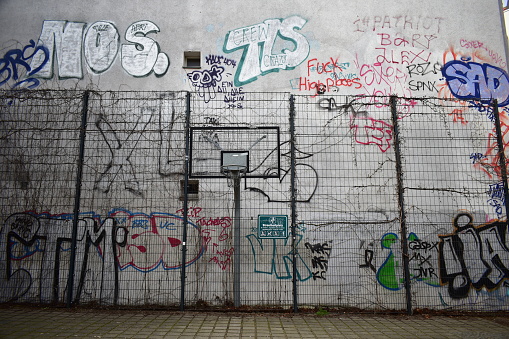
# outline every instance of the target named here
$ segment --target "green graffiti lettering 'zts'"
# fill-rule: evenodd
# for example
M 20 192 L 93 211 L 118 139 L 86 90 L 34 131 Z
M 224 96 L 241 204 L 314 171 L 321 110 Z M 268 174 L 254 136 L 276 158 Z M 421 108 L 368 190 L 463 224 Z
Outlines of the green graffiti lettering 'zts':
M 256 80 L 258 76 L 283 69 L 284 70 L 290 70 L 301 64 L 309 56 L 310 46 L 304 35 L 296 31 L 302 29 L 307 21 L 299 16 L 292 16 L 285 19 L 268 19 L 261 23 L 229 31 L 226 35 L 223 50 L 226 53 L 230 53 L 240 49 L 244 49 L 235 77 L 235 86 L 238 87 Z M 272 51 L 280 48 L 280 53 L 273 54 Z

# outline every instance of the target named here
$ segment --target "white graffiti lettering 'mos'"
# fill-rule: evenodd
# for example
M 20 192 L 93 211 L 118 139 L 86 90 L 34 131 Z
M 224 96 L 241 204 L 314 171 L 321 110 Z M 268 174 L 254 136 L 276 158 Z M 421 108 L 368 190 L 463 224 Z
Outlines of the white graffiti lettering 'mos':
M 90 25 L 85 33 L 86 23 L 61 21 L 44 21 L 37 46 L 44 46 L 48 51 L 39 50 L 33 57 L 30 65 L 31 69 L 40 69 L 37 73 L 37 77 L 50 80 L 54 75 L 55 55 L 58 62 L 58 78 L 83 78 L 83 68 L 82 55 L 90 71 L 95 74 L 99 74 L 108 70 L 114 62 L 120 48 L 120 40 L 118 30 L 114 24 L 104 21 L 98 21 Z M 139 21 L 129 25 L 124 36 L 128 44 L 122 44 L 121 53 L 121 65 L 127 73 L 135 77 L 147 76 L 153 71 L 156 76 L 163 76 L 169 68 L 169 59 L 167 55 L 161 52 L 158 43 L 147 35 L 159 32 L 158 26 L 149 21 Z
M 262 23 L 233 30 L 228 32 L 225 39 L 224 52 L 230 53 L 243 47 L 244 51 L 235 78 L 235 84 L 238 86 L 254 81 L 258 76 L 282 69 L 292 69 L 299 65 L 307 58 L 310 48 L 308 41 L 304 36 L 295 30 L 300 29 L 306 24 L 306 20 L 297 16 L 293 16 L 283 20 L 279 19 L 270 19 L 266 20 Z M 294 44 L 294 49 L 290 50 L 285 48 L 279 54 L 272 54 L 273 47 L 276 43 L 277 36 Z

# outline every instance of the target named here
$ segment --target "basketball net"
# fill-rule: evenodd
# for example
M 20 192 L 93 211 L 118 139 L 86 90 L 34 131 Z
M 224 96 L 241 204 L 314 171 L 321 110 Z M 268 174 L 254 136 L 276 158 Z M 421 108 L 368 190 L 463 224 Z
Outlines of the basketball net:
M 221 172 L 227 177 L 228 187 L 233 187 L 235 183 L 235 181 L 241 178 L 246 172 L 246 168 L 245 166 L 237 165 L 223 165 L 225 166 L 221 166 Z

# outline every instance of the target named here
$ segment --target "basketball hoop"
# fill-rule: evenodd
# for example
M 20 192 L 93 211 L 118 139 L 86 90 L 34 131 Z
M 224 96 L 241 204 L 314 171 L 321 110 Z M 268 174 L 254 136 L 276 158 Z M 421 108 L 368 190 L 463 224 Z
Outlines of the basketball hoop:
M 230 164 L 228 165 L 222 165 L 221 168 L 221 172 L 227 179 L 228 183 L 228 187 L 230 187 L 234 186 L 235 182 L 239 180 L 243 175 L 244 177 L 247 171 L 247 167 L 242 165 L 234 164 Z
M 249 165 L 249 151 L 221 151 L 221 162 L 220 171 L 223 175 L 227 177 L 228 181 L 228 186 L 231 187 L 239 183 L 241 177 L 246 175 L 248 171 Z

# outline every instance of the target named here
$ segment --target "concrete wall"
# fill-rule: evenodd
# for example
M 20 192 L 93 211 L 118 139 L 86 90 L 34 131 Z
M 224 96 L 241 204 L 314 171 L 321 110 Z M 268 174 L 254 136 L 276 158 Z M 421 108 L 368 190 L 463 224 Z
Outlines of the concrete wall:
M 450 60 L 476 62 L 506 69 L 501 18 L 498 1 L 490 1 L 481 5 L 475 1 L 422 3 L 391 1 L 382 5 L 374 1 L 343 1 L 338 4 L 318 5 L 304 1 L 271 3 L 230 1 L 226 4 L 201 1 L 172 2 L 162 1 L 141 2 L 131 1 L 120 6 L 113 2 L 74 2 L 66 6 L 50 1 L 35 1 L 21 6 L 18 1 L 2 1 L 1 8 L 2 54 L 6 60 L 2 68 L 1 80 L 3 89 L 18 86 L 34 88 L 86 88 L 106 90 L 176 90 L 205 91 L 204 99 L 217 93 L 217 85 L 233 82 L 236 90 L 253 91 L 288 91 L 301 94 L 313 94 L 322 83 L 327 92 L 346 94 L 436 96 L 444 81 L 439 69 Z M 185 51 L 200 51 L 202 67 L 198 70 L 182 69 Z M 45 44 L 47 51 L 33 45 Z

